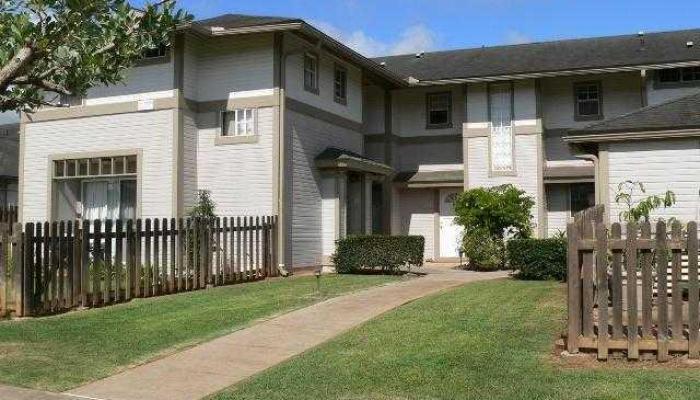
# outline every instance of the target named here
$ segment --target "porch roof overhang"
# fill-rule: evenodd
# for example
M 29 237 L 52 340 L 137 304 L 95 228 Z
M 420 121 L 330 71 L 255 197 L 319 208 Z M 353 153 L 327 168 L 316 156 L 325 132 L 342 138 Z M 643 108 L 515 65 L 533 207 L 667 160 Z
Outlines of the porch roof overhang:
M 464 170 L 450 170 L 448 171 L 411 171 L 401 172 L 397 174 L 394 180 L 397 183 L 408 188 L 425 188 L 448 187 L 461 187 L 464 183 Z
M 544 184 L 561 183 L 571 183 L 594 182 L 595 178 L 595 169 L 594 165 L 579 165 L 575 166 L 548 166 L 544 168 Z
M 355 153 L 348 150 L 330 147 L 320 153 L 315 159 L 315 163 L 318 168 L 324 170 L 337 170 L 354 171 L 375 174 L 384 176 L 392 174 L 394 172 L 393 168 L 387 165 Z

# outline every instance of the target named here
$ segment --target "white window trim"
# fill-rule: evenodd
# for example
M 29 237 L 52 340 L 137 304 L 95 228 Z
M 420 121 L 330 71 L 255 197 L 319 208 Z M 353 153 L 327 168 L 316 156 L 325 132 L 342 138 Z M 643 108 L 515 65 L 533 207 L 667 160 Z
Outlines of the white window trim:
M 302 61 L 302 80 L 304 88 L 307 92 L 313 93 L 317 95 L 319 94 L 319 86 L 320 64 L 320 58 L 318 54 L 308 52 L 303 55 Z M 308 57 L 315 60 L 315 71 L 306 68 L 306 58 Z M 308 72 L 313 73 L 314 77 L 313 80 L 312 85 L 308 85 L 306 79 L 306 73 Z
M 215 139 L 215 145 L 228 145 L 233 144 L 256 143 L 259 141 L 258 121 L 258 108 L 249 107 L 245 108 L 238 108 L 230 110 L 224 110 L 219 113 L 219 133 Z M 239 121 L 236 120 L 238 112 L 244 112 L 249 110 L 252 111 L 252 122 L 247 122 L 246 125 L 252 123 L 252 134 L 238 134 Z M 233 115 L 234 120 L 233 123 L 234 130 L 233 134 L 227 134 L 227 121 L 227 115 Z

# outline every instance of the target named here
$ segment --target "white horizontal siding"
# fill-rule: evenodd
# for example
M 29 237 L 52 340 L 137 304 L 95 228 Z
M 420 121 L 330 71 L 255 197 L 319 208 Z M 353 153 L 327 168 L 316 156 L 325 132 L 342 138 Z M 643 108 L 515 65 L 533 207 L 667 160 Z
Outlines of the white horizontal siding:
M 407 235 L 417 235 L 425 237 L 425 250 L 424 257 L 427 261 L 435 259 L 435 246 L 437 245 L 435 235 L 435 194 L 434 190 L 428 189 L 406 189 L 398 192 L 398 203 L 400 223 L 400 234 Z
M 678 196 L 676 205 L 668 209 L 661 209 L 653 213 L 654 218 L 661 217 L 666 218 L 675 217 L 684 222 L 700 219 L 699 211 L 700 207 L 700 142 L 696 139 L 680 139 L 676 140 L 638 141 L 610 144 L 608 156 L 609 166 L 609 202 L 611 211 L 610 220 L 614 222 L 618 220 L 619 213 L 625 208 L 615 203 L 615 196 L 619 183 L 627 180 L 640 181 L 645 185 L 647 193 L 644 195 L 638 192 L 633 201 L 638 202 L 641 198 L 651 195 L 660 195 L 671 189 Z
M 320 265 L 322 261 L 322 213 L 321 174 L 315 166 L 315 157 L 328 147 L 333 146 L 362 154 L 363 150 L 363 137 L 361 133 L 350 130 L 298 113 L 287 110 L 285 114 L 286 119 L 285 128 L 292 141 L 291 146 L 292 165 L 291 200 L 292 214 L 291 229 L 292 263 L 293 267 Z
M 86 152 L 118 151 L 126 149 L 140 149 L 142 153 L 140 206 L 142 218 L 173 217 L 172 203 L 173 139 L 173 111 L 162 111 L 114 115 L 27 124 L 25 130 L 25 146 L 23 180 L 23 221 L 45 221 L 48 217 L 50 204 L 49 197 L 49 158 L 53 155 Z
M 271 107 L 257 109 L 257 130 L 259 137 L 258 142 L 215 146 L 215 139 L 220 132 L 217 121 L 218 117 L 216 113 L 200 114 L 198 120 L 199 125 L 197 145 L 197 164 L 196 173 L 198 190 L 210 190 L 218 215 L 271 215 L 272 209 L 273 189 L 272 185 L 273 177 L 273 124 L 275 108 Z

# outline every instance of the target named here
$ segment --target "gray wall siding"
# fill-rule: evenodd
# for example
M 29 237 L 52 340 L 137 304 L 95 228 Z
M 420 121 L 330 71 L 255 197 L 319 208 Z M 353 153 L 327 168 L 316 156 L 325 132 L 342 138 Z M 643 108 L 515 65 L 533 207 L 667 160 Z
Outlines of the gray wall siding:
M 569 184 L 550 184 L 546 186 L 547 216 L 547 237 L 553 237 L 562 232 L 566 232 L 566 227 L 570 217 L 570 199 Z
M 19 147 L 19 138 L 18 133 L 19 129 L 19 125 L 14 124 L 10 125 L 6 125 L 0 124 L 0 177 L 18 177 Z
M 589 121 L 574 121 L 574 82 L 601 81 L 602 89 L 603 114 L 605 118 L 609 118 L 633 111 L 641 107 L 641 80 L 638 72 L 568 77 L 548 78 L 540 80 L 541 105 L 544 129 L 571 128 L 580 128 L 593 123 Z
M 661 209 L 653 213 L 654 218 L 661 217 L 666 218 L 675 217 L 684 222 L 699 219 L 700 201 L 700 141 L 696 139 L 639 141 L 610 144 L 608 153 L 609 169 L 609 187 L 610 221 L 614 222 L 618 221 L 618 216 L 623 207 L 615 203 L 615 194 L 619 183 L 628 180 L 641 181 L 645 186 L 647 191 L 646 195 L 661 195 L 667 190 L 673 190 L 677 197 L 677 203 L 674 207 L 667 209 Z M 639 193 L 634 197 L 634 201 L 639 201 L 643 196 Z
M 462 150 L 462 142 L 460 137 L 455 137 L 453 141 L 446 142 L 446 141 L 419 143 L 406 143 L 398 144 L 394 159 L 401 171 L 411 171 L 420 169 L 422 167 L 429 167 L 433 169 L 439 169 L 439 166 L 454 165 L 463 163 Z
M 183 122 L 183 130 L 182 151 L 183 157 L 182 161 L 183 191 L 183 202 L 185 214 L 196 204 L 196 197 L 198 189 L 197 174 L 197 152 L 198 130 L 196 122 L 197 115 L 189 111 L 183 110 L 184 115 Z
M 332 146 L 342 148 L 359 153 L 363 152 L 363 135 L 359 133 L 295 112 L 287 110 L 285 114 L 285 125 L 286 135 L 291 138 L 291 154 L 292 160 L 291 183 L 291 236 L 288 240 L 292 247 L 292 267 L 314 266 L 323 263 L 322 250 L 322 209 L 321 176 L 320 172 L 315 166 L 315 157 L 328 147 Z
M 436 223 L 435 214 L 435 191 L 432 189 L 403 189 L 398 192 L 397 200 L 399 211 L 399 234 L 408 235 L 419 235 L 425 237 L 425 249 L 424 258 L 427 260 L 433 260 L 435 256 L 436 237 L 435 236 Z
M 411 88 L 392 91 L 393 123 L 393 134 L 400 136 L 420 136 L 457 135 L 461 134 L 461 127 L 462 123 L 465 119 L 464 91 L 463 86 L 456 85 L 446 86 L 422 88 Z M 426 129 L 427 119 L 426 97 L 427 93 L 444 92 L 449 90 L 452 94 L 452 117 L 453 127 L 444 129 Z

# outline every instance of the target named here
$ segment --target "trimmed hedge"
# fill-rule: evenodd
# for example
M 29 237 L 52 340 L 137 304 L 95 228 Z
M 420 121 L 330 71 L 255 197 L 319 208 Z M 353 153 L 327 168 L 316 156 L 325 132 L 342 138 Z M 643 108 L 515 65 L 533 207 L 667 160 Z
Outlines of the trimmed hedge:
M 512 239 L 507 242 L 507 252 L 511 269 L 516 270 L 516 277 L 520 279 L 531 280 L 556 280 L 565 281 L 567 273 L 567 244 L 566 239 L 556 238 L 548 239 Z
M 374 235 L 360 235 L 352 236 L 337 241 L 337 248 L 333 258 L 338 273 L 358 273 L 370 271 L 380 271 L 393 274 L 398 273 L 402 266 L 422 266 L 425 243 L 424 236 L 396 236 Z

